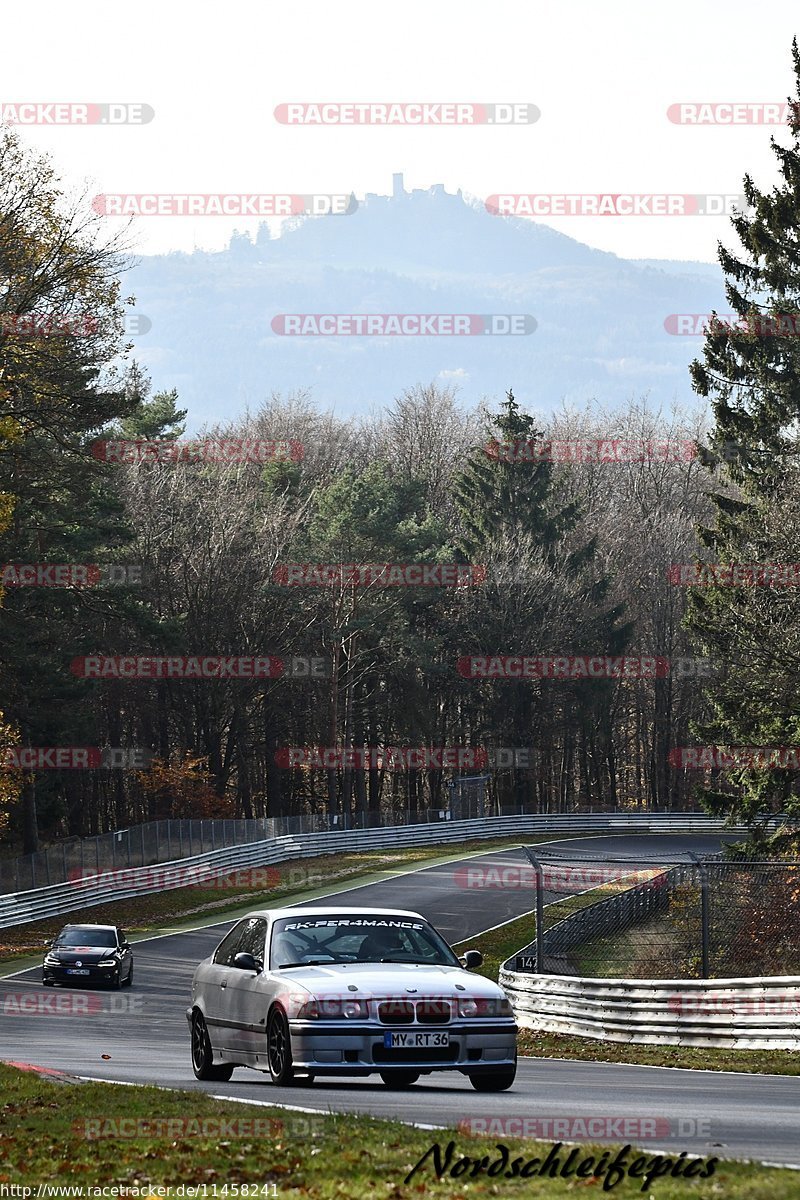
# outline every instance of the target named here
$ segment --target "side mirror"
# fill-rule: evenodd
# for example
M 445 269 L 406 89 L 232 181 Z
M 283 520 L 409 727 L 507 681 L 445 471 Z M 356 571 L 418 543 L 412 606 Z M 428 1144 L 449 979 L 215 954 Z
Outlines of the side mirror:
M 247 952 L 239 952 L 234 957 L 232 964 L 234 968 L 247 971 L 251 971 L 257 974 L 260 972 L 261 968 L 252 954 Z
M 482 965 L 483 961 L 483 956 L 481 952 L 473 949 L 474 950 L 468 950 L 459 958 L 467 970 L 476 968 Z
M 43 943 L 44 947 L 48 948 L 52 945 L 53 939 L 45 939 Z

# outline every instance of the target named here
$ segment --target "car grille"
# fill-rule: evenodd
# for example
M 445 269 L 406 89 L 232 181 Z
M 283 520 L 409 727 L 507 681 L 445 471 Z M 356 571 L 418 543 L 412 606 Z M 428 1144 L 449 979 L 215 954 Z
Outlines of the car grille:
M 413 1022 L 415 1013 L 413 1003 L 402 1000 L 381 1003 L 378 1008 L 378 1013 L 380 1021 L 386 1024 L 400 1024 Z
M 451 1007 L 449 1003 L 440 1001 L 424 1000 L 416 1002 L 401 1000 L 393 1000 L 379 1004 L 378 1009 L 379 1020 L 385 1024 L 411 1024 L 415 1019 L 421 1024 L 444 1024 L 450 1021 L 451 1015 Z
M 451 1008 L 449 1003 L 438 1001 L 422 1001 L 417 1004 L 417 1018 L 418 1022 L 426 1024 L 441 1024 L 446 1023 L 450 1020 Z

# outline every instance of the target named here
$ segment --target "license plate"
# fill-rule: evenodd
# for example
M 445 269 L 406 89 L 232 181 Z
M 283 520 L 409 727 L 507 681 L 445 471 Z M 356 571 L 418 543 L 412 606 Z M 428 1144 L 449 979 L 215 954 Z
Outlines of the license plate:
M 390 1049 L 395 1048 L 405 1048 L 409 1049 L 426 1048 L 449 1047 L 450 1043 L 449 1033 L 443 1032 L 385 1032 L 384 1037 L 384 1048 Z
M 67 969 L 67 974 L 72 975 L 88 976 L 91 972 L 87 969 L 76 969 Z

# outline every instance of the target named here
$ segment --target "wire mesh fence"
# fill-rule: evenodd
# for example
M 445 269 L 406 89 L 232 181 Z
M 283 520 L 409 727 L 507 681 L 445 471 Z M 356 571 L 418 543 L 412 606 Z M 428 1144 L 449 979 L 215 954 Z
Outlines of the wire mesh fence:
M 536 938 L 508 963 L 516 970 L 604 978 L 648 979 L 727 978 L 800 974 L 800 861 L 724 859 L 721 854 L 668 863 L 649 859 L 558 859 L 529 851 L 534 898 L 556 894 L 557 903 L 537 906 L 541 913 Z

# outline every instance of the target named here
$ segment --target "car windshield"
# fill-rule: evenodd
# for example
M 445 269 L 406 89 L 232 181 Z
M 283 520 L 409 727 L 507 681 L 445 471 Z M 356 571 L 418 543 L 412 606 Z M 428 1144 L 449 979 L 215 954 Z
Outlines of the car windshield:
M 274 921 L 271 942 L 271 970 L 303 965 L 387 961 L 460 967 L 459 959 L 432 926 L 420 918 L 376 914 L 372 915 L 311 913 Z
M 94 929 L 83 927 L 70 927 L 60 933 L 54 944 L 59 947 L 85 947 L 112 948 L 117 946 L 116 936 L 113 930 L 103 929 Z

